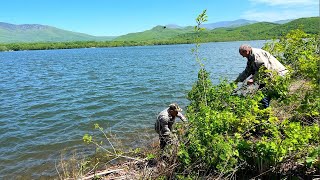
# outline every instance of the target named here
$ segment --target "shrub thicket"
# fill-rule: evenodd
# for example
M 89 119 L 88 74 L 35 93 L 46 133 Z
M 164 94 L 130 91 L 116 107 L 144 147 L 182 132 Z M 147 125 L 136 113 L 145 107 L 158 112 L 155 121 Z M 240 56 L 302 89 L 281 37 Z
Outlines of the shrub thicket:
M 187 109 L 187 115 L 190 122 L 189 130 L 183 135 L 178 154 L 181 165 L 181 172 L 188 174 L 195 174 L 203 176 L 210 175 L 229 178 L 233 176 L 248 178 L 263 176 L 268 177 L 287 175 L 305 177 L 320 173 L 320 139 L 319 116 L 320 101 L 319 94 L 319 37 L 307 35 L 299 29 L 291 32 L 277 41 L 266 44 L 264 48 L 273 54 L 291 70 L 291 74 L 283 78 L 269 72 L 269 76 L 261 76 L 260 80 L 266 83 L 265 89 L 244 97 L 233 95 L 236 85 L 225 80 L 217 85 L 212 85 L 209 74 L 203 66 L 199 72 L 198 78 L 188 96 L 190 103 Z M 259 108 L 259 102 L 265 94 L 273 96 L 272 107 L 265 109 Z M 290 113 L 286 115 L 276 113 L 283 109 L 291 109 L 283 114 Z M 304 82 L 303 86 L 296 82 Z

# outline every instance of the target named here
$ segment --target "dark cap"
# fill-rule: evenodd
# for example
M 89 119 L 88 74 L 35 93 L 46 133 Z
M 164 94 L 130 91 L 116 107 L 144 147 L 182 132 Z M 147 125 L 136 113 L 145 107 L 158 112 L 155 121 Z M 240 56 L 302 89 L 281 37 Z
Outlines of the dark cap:
M 172 110 L 179 112 L 183 111 L 178 105 L 177 103 L 173 103 L 169 105 L 169 109 Z

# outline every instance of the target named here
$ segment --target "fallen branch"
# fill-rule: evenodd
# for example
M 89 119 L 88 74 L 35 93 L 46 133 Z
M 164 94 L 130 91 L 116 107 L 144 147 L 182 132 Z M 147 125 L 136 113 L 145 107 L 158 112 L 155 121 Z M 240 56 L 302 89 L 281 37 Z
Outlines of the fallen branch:
M 114 170 L 107 170 L 99 173 L 84 177 L 79 178 L 79 179 L 84 180 L 88 180 L 94 178 L 95 176 L 99 176 L 106 175 L 116 172 L 122 171 L 124 169 L 116 169 Z

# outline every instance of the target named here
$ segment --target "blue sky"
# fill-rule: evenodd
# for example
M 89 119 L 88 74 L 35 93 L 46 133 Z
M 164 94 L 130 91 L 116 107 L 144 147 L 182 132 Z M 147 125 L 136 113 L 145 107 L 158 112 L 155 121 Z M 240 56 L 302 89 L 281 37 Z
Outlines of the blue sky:
M 262 21 L 274 21 L 304 17 L 319 16 L 319 0 L 123 0 L 1 0 L 0 13 L 0 22 L 5 22 L 15 24 L 40 24 L 52 26 L 63 29 L 78 32 L 86 33 L 91 35 L 104 36 L 113 36 L 122 35 L 133 32 L 138 32 L 146 30 L 158 25 L 176 24 L 182 26 L 195 25 L 195 18 L 205 9 L 207 9 L 208 23 L 212 23 L 220 21 L 229 21 L 239 19 L 244 19 Z

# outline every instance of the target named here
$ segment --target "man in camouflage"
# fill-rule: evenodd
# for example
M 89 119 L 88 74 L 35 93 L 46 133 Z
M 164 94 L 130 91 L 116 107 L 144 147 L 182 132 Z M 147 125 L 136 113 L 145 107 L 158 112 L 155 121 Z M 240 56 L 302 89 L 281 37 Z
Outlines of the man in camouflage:
M 243 82 L 244 80 L 248 81 L 244 83 L 254 86 L 253 85 L 257 79 L 258 75 L 259 68 L 263 66 L 268 70 L 276 71 L 280 76 L 284 76 L 288 71 L 277 59 L 268 52 L 261 49 L 255 48 L 253 48 L 249 45 L 244 44 L 239 47 L 239 53 L 244 57 L 247 59 L 247 64 L 245 70 L 241 73 L 239 75 L 236 79 L 235 82 Z M 265 109 L 269 106 L 270 98 L 271 97 L 264 97 L 261 101 Z M 262 84 L 260 84 L 256 87 L 259 89 L 263 88 L 266 85 Z
M 157 118 L 155 125 L 155 131 L 159 134 L 160 146 L 161 150 L 162 148 L 163 150 L 170 140 L 170 136 L 173 131 L 173 125 L 175 122 L 175 118 L 177 117 L 181 119 L 181 120 L 185 122 L 187 120 L 186 119 L 181 112 L 183 110 L 175 103 L 171 104 L 170 103 L 169 107 L 160 112 Z

